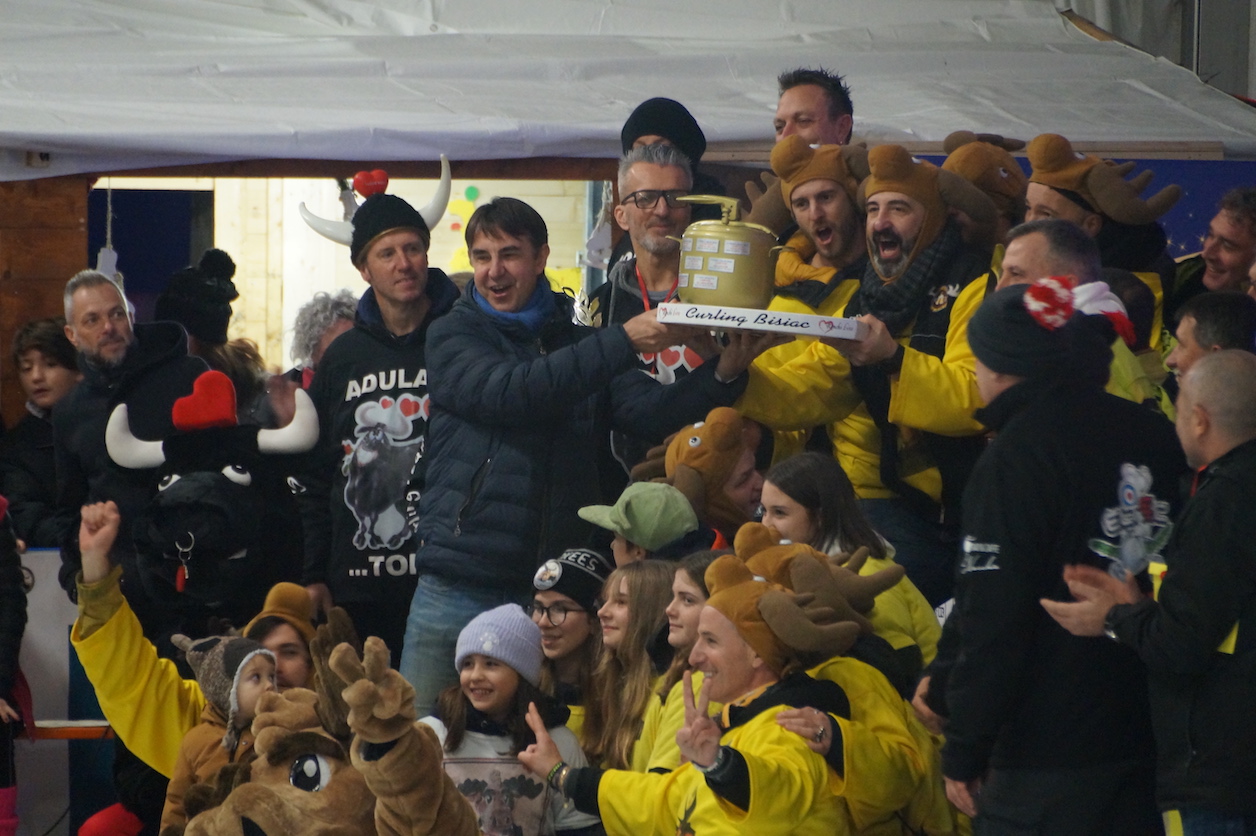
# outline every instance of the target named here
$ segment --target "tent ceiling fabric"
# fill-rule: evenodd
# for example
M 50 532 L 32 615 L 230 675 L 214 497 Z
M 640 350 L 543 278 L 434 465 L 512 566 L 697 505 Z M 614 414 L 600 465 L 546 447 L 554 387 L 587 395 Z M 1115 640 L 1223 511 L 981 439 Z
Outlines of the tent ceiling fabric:
M 1222 143 L 1227 157 L 1256 158 L 1256 113 L 1176 66 L 1120 44 L 1093 40 L 1061 18 L 1049 0 L 597 0 L 212 0 L 6 0 L 0 12 L 0 180 L 247 159 L 433 160 L 443 151 L 455 159 L 508 159 L 538 156 L 614 157 L 621 123 L 637 103 L 657 94 L 679 99 L 694 113 L 713 144 L 768 140 L 776 97 L 775 76 L 785 68 L 821 65 L 845 73 L 854 94 L 857 138 L 872 141 L 938 142 L 956 128 L 980 129 L 1025 138 L 1050 130 L 1084 143 Z M 51 154 L 45 168 L 27 166 L 28 151 Z

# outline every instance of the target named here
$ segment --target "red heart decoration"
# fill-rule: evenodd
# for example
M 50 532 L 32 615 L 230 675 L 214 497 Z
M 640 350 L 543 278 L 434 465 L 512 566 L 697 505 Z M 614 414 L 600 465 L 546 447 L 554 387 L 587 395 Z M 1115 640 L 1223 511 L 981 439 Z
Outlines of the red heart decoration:
M 421 405 L 417 399 L 410 397 L 403 397 L 400 403 L 400 411 L 407 418 L 413 416 L 421 411 Z
M 660 352 L 658 356 L 663 365 L 668 368 L 674 368 L 681 358 L 681 354 L 675 348 L 669 347 Z
M 194 382 L 192 394 L 176 400 L 172 410 L 172 420 L 177 429 L 184 432 L 217 427 L 227 427 L 236 426 L 236 393 L 229 378 L 220 371 L 208 371 L 201 374 Z
M 379 401 L 380 407 L 386 410 L 392 407 L 394 401 L 388 397 L 384 397 Z
M 832 321 L 828 320 L 821 320 L 818 324 L 820 329 L 826 333 L 832 331 L 836 326 Z
M 389 181 L 387 173 L 382 168 L 369 171 L 360 171 L 355 174 L 353 180 L 353 189 L 364 198 L 385 191 Z
M 702 365 L 703 359 L 697 352 L 686 346 L 683 350 L 684 360 L 690 369 L 695 369 Z

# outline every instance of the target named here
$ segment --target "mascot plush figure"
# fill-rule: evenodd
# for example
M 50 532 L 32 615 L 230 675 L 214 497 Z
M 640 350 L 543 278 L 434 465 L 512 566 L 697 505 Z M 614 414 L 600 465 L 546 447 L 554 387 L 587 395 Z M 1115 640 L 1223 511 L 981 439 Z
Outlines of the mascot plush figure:
M 162 441 L 144 441 L 132 436 L 126 404 L 116 406 L 106 427 L 106 447 L 112 461 L 125 468 L 158 468 L 158 493 L 135 522 L 134 536 L 141 581 L 153 601 L 176 600 L 211 609 L 219 616 L 242 623 L 259 610 L 265 590 L 294 572 L 286 558 L 300 559 L 300 536 L 287 536 L 288 524 L 273 517 L 272 509 L 282 508 L 288 487 L 273 457 L 304 452 L 318 440 L 318 423 L 315 408 L 304 390 L 295 391 L 296 413 L 286 428 L 270 429 L 237 425 L 235 390 L 226 374 L 209 370 L 196 379 L 193 393 L 174 402 L 173 421 L 178 432 Z

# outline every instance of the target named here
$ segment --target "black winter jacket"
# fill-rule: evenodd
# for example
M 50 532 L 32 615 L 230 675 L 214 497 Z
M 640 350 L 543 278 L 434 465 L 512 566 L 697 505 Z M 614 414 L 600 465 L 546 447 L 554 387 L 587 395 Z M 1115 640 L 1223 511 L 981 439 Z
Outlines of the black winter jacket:
M 1256 625 L 1256 515 L 1251 510 L 1256 491 L 1256 440 L 1249 441 L 1217 459 L 1200 473 L 1195 494 L 1187 501 L 1166 550 L 1167 570 L 1157 600 L 1113 607 L 1108 620 L 1121 642 L 1133 647 L 1147 666 L 1158 755 L 1157 794 L 1162 810 L 1204 806 L 1234 814 L 1256 815 Z M 1232 645 L 1224 642 L 1235 628 L 1238 634 Z
M 424 345 L 430 323 L 450 310 L 460 293 L 443 271 L 429 267 L 426 292 L 430 300 L 429 316 L 417 330 L 398 338 L 386 329 L 373 290 L 368 289 L 359 301 L 355 327 L 338 337 L 326 350 L 309 391 L 319 415 L 320 439 L 300 480 L 306 491 L 298 494 L 305 540 L 304 584 L 327 583 L 335 602 L 386 602 L 407 608 L 417 580 L 413 562 L 418 497 L 423 485 L 423 448 L 429 420 L 428 372 Z
M 622 326 L 594 329 L 573 324 L 571 300 L 556 293 L 557 310 L 536 335 L 484 312 L 468 294 L 429 329 L 427 341 L 432 412 L 428 441 L 427 485 L 420 504 L 418 570 L 498 589 L 526 590 L 540 561 L 570 547 L 583 545 L 592 531 L 576 514 L 578 507 L 608 501 L 599 488 L 599 448 L 612 428 L 657 441 L 686 424 L 703 419 L 710 408 L 733 403 L 745 387 L 746 375 L 724 385 L 714 379 L 715 363 L 708 363 L 675 384 L 664 386 L 636 369 L 637 357 Z
M 9 514 L 18 537 L 30 548 L 59 548 L 71 520 L 56 508 L 56 472 L 52 423 L 50 418 L 28 412 L 0 441 L 0 492 L 9 500 Z
M 85 377 L 54 409 L 53 421 L 57 482 L 57 507 L 69 524 L 63 533 L 60 584 L 73 598 L 76 575 L 81 566 L 77 540 L 80 507 L 85 503 L 115 500 L 123 519 L 115 551 L 121 556 L 123 568 L 122 588 L 143 623 L 144 619 L 143 597 L 135 571 L 130 527 L 135 517 L 155 493 L 154 470 L 130 470 L 114 464 L 105 451 L 104 429 L 116 404 L 127 403 L 132 434 L 143 440 L 161 440 L 175 432 L 171 413 L 175 400 L 191 393 L 194 380 L 208 368 L 201 358 L 188 356 L 186 332 L 175 322 L 156 322 L 133 326 L 135 340 L 119 367 L 97 368 L 80 355 L 79 367 Z
M 1143 407 L 1099 391 L 1027 381 L 1006 390 L 976 417 L 999 433 L 978 461 L 963 497 L 963 531 L 953 619 L 958 619 L 960 647 L 945 690 L 950 719 L 942 755 L 945 776 L 965 782 L 983 775 L 987 768 L 1051 769 L 1090 766 L 1153 756 L 1145 671 L 1133 651 L 1112 641 L 1073 637 L 1048 616 L 1039 599 L 1072 600 L 1061 574 L 1067 564 L 1109 565 L 1096 551 L 1139 535 L 1166 534 L 1186 466 L 1171 423 Z

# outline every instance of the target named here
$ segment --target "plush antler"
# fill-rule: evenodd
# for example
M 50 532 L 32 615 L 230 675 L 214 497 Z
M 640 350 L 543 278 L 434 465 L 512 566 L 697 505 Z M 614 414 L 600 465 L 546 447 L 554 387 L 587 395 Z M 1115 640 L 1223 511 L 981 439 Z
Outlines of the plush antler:
M 1117 166 L 1099 165 L 1091 168 L 1087 175 L 1087 186 L 1098 204 L 1096 208 L 1105 215 L 1121 223 L 1139 225 L 1154 222 L 1172 208 L 1181 197 L 1182 191 L 1178 184 L 1169 185 L 1145 201 L 1139 196 L 1150 181 L 1152 172 L 1146 171 L 1129 181 L 1124 180 Z
M 866 576 L 859 574 L 869 555 L 868 547 L 860 547 L 851 555 L 839 554 L 829 560 L 829 570 L 835 583 L 843 596 L 857 612 L 866 614 L 872 610 L 877 596 L 897 584 L 905 575 L 905 569 L 901 565 L 895 564 Z
M 347 613 L 341 607 L 335 607 L 329 612 L 327 622 L 318 627 L 314 638 L 310 643 L 310 650 L 316 674 L 315 681 L 319 698 L 317 709 L 323 728 L 343 743 L 348 741 L 352 734 L 348 721 L 349 708 L 342 696 L 344 690 L 354 680 L 344 681 L 331 666 L 330 661 L 335 648 L 343 643 L 347 643 L 357 652 L 361 652 L 362 644 Z
M 943 141 L 943 150 L 948 155 L 964 145 L 976 142 L 983 142 L 1010 152 L 1025 148 L 1026 143 L 1022 140 L 991 133 L 977 133 L 967 130 L 961 130 L 950 133 Z
M 847 621 L 823 624 L 818 624 L 798 605 L 793 596 L 783 590 L 774 589 L 764 592 L 758 604 L 759 612 L 765 622 L 775 635 L 798 655 L 799 660 L 805 665 L 817 664 L 822 661 L 846 653 L 853 646 L 861 631 L 859 624 Z
M 336 647 L 331 656 L 331 665 L 341 679 L 351 684 L 344 690 L 344 700 L 349 708 L 348 723 L 355 735 L 368 742 L 382 743 L 396 740 L 412 727 L 416 718 L 414 704 L 415 690 L 399 673 L 390 667 L 390 654 L 384 642 L 376 636 L 367 638 L 361 659 L 353 647 L 346 643 Z

